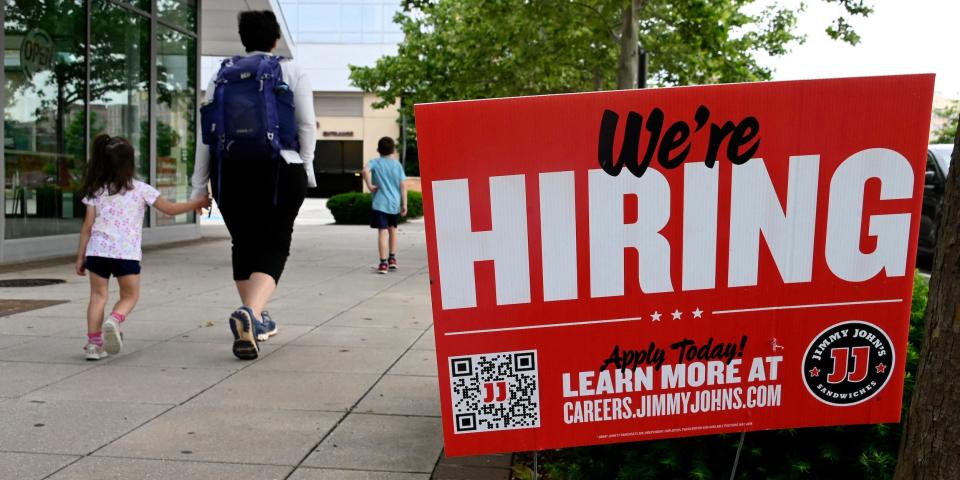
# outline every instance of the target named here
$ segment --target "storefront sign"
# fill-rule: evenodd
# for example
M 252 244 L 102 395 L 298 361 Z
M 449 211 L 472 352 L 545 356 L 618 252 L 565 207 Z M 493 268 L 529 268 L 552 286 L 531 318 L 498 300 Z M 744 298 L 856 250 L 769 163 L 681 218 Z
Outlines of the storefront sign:
M 328 137 L 353 137 L 355 132 L 351 131 L 323 131 L 321 136 Z
M 54 44 L 51 38 L 45 31 L 39 29 L 35 29 L 28 32 L 23 39 L 20 50 L 20 56 L 21 64 L 27 77 L 30 78 L 37 73 L 52 68 L 55 57 Z
M 924 179 L 933 74 L 608 92 L 420 105 L 416 107 L 445 446 L 449 455 L 530 450 L 753 430 L 899 421 L 912 282 Z

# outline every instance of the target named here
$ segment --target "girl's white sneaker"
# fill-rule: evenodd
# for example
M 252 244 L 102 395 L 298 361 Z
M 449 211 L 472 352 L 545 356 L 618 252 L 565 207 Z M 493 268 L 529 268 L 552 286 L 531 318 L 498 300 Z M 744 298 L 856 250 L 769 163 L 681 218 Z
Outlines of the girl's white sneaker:
M 122 347 L 122 337 L 120 331 L 120 327 L 116 319 L 111 316 L 103 322 L 102 331 L 104 345 L 103 348 L 108 354 L 115 355 L 121 351 Z
M 89 343 L 84 347 L 84 350 L 86 360 L 91 361 L 96 361 L 107 357 L 108 353 L 104 349 L 104 348 L 95 344 Z

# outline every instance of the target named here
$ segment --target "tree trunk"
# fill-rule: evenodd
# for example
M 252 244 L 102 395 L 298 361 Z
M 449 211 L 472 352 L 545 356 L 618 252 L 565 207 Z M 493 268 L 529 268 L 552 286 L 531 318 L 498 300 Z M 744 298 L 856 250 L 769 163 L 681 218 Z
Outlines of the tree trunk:
M 627 0 L 623 10 L 620 40 L 620 51 L 617 76 L 617 89 L 633 89 L 638 87 L 638 56 L 639 48 L 638 25 L 641 0 Z
M 894 480 L 960 479 L 960 410 L 956 407 L 960 398 L 960 384 L 957 380 L 957 368 L 960 364 L 960 131 L 956 136 L 949 173 L 947 178 L 931 281 L 923 342 L 915 390 L 904 425 L 898 463 L 894 476 Z

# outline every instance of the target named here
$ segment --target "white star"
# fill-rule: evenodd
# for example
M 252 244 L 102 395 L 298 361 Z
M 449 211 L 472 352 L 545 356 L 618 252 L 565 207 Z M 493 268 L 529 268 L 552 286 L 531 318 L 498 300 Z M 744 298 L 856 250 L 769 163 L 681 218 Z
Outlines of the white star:
M 660 321 L 661 314 L 657 311 L 655 311 L 651 316 L 652 321 L 656 322 Z
M 671 313 L 673 320 L 678 320 L 681 318 L 682 314 L 682 311 L 681 313 L 678 309 Z
M 698 308 L 700 307 L 698 307 L 693 311 L 692 311 L 694 319 L 695 318 L 702 318 L 702 315 L 703 311 Z

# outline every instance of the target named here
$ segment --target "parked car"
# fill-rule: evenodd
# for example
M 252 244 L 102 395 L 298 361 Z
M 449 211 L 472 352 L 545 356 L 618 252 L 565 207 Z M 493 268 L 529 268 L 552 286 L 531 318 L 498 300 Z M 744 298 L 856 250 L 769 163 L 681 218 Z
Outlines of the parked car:
M 937 240 L 937 229 L 942 211 L 946 178 L 950 165 L 950 156 L 954 145 L 946 144 L 929 145 L 927 161 L 922 212 L 918 245 L 918 254 L 925 256 L 933 256 Z

